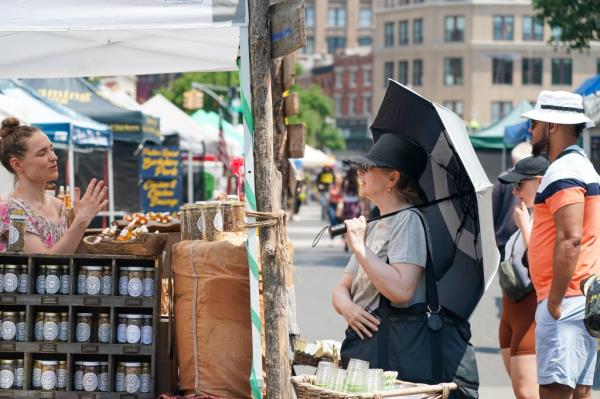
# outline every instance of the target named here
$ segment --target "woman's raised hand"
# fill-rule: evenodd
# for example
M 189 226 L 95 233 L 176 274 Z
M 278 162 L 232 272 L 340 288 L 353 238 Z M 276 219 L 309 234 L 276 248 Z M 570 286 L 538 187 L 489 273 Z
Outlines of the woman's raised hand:
M 348 324 L 362 340 L 366 337 L 372 338 L 374 332 L 378 331 L 378 327 L 380 323 L 378 319 L 369 313 L 359 305 L 350 302 L 347 307 L 343 312 L 343 316 Z
M 521 201 L 519 205 L 516 206 L 513 215 L 516 226 L 522 231 L 524 226 L 528 226 L 530 222 L 530 216 L 529 212 L 525 203 Z
M 366 222 L 366 218 L 363 216 L 358 217 L 360 218 L 350 219 L 344 221 L 347 230 L 346 235 L 346 240 L 350 249 L 357 257 L 365 255 L 366 250 L 365 239 L 367 223 Z
M 99 181 L 94 178 L 90 182 L 82 198 L 81 193 L 79 188 L 75 188 L 75 192 L 73 198 L 75 218 L 87 226 L 100 211 L 106 208 L 108 202 L 107 198 L 108 188 L 102 180 Z

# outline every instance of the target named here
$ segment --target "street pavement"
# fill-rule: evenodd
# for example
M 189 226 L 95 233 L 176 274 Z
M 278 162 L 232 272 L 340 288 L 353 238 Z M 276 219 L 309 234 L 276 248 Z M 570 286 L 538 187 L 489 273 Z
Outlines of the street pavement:
M 311 244 L 317 233 L 327 223 L 320 220 L 320 209 L 317 204 L 302 205 L 299 216 L 300 221 L 290 221 L 288 225 L 288 234 L 295 248 L 294 263 L 294 278 L 296 290 L 297 312 L 297 320 L 301 330 L 301 337 L 309 342 L 319 339 L 333 339 L 341 341 L 346 327 L 344 319 L 335 312 L 331 303 L 331 295 L 351 254 L 344 252 L 343 241 L 339 238 L 332 240 L 325 234 L 316 248 L 312 248 Z M 480 394 L 483 399 L 510 398 L 514 397 L 510 385 L 510 381 L 504 369 L 498 345 L 498 328 L 500 317 L 500 288 L 496 281 L 486 293 L 471 318 L 472 343 L 475 347 L 481 383 Z M 301 373 L 306 372 L 307 368 L 301 368 Z

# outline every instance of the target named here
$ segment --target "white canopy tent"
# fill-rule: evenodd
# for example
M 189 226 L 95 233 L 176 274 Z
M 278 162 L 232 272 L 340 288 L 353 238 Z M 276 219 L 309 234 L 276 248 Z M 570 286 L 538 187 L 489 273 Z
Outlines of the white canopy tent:
M 332 157 L 326 154 L 322 151 L 314 148 L 307 144 L 306 143 L 305 148 L 304 157 L 301 159 L 303 168 L 312 168 L 314 169 L 321 168 L 326 165 L 331 165 L 335 164 L 335 158 Z

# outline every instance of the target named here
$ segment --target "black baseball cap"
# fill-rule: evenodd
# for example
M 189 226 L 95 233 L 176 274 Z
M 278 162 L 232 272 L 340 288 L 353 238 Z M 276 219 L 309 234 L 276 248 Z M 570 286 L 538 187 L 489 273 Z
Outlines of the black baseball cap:
M 417 181 L 423 173 L 428 163 L 428 156 L 424 148 L 417 144 L 396 134 L 386 133 L 379 137 L 367 154 L 361 156 L 357 156 L 344 160 L 345 163 L 352 165 L 377 167 L 386 168 L 397 170 L 410 176 Z
M 517 163 L 511 171 L 504 175 L 502 175 L 498 178 L 501 183 L 508 184 L 535 177 L 544 175 L 549 165 L 549 161 L 545 158 L 540 156 L 532 156 L 523 159 Z

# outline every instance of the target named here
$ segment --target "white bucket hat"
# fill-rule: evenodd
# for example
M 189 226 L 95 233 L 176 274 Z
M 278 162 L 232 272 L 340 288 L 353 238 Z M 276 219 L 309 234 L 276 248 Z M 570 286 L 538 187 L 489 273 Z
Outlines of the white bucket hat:
M 568 125 L 572 125 L 582 123 L 586 123 L 586 128 L 595 127 L 594 122 L 587 117 L 584 112 L 583 101 L 582 96 L 580 95 L 564 91 L 552 91 L 542 90 L 539 95 L 534 109 L 527 112 L 520 116 L 538 121 Z

